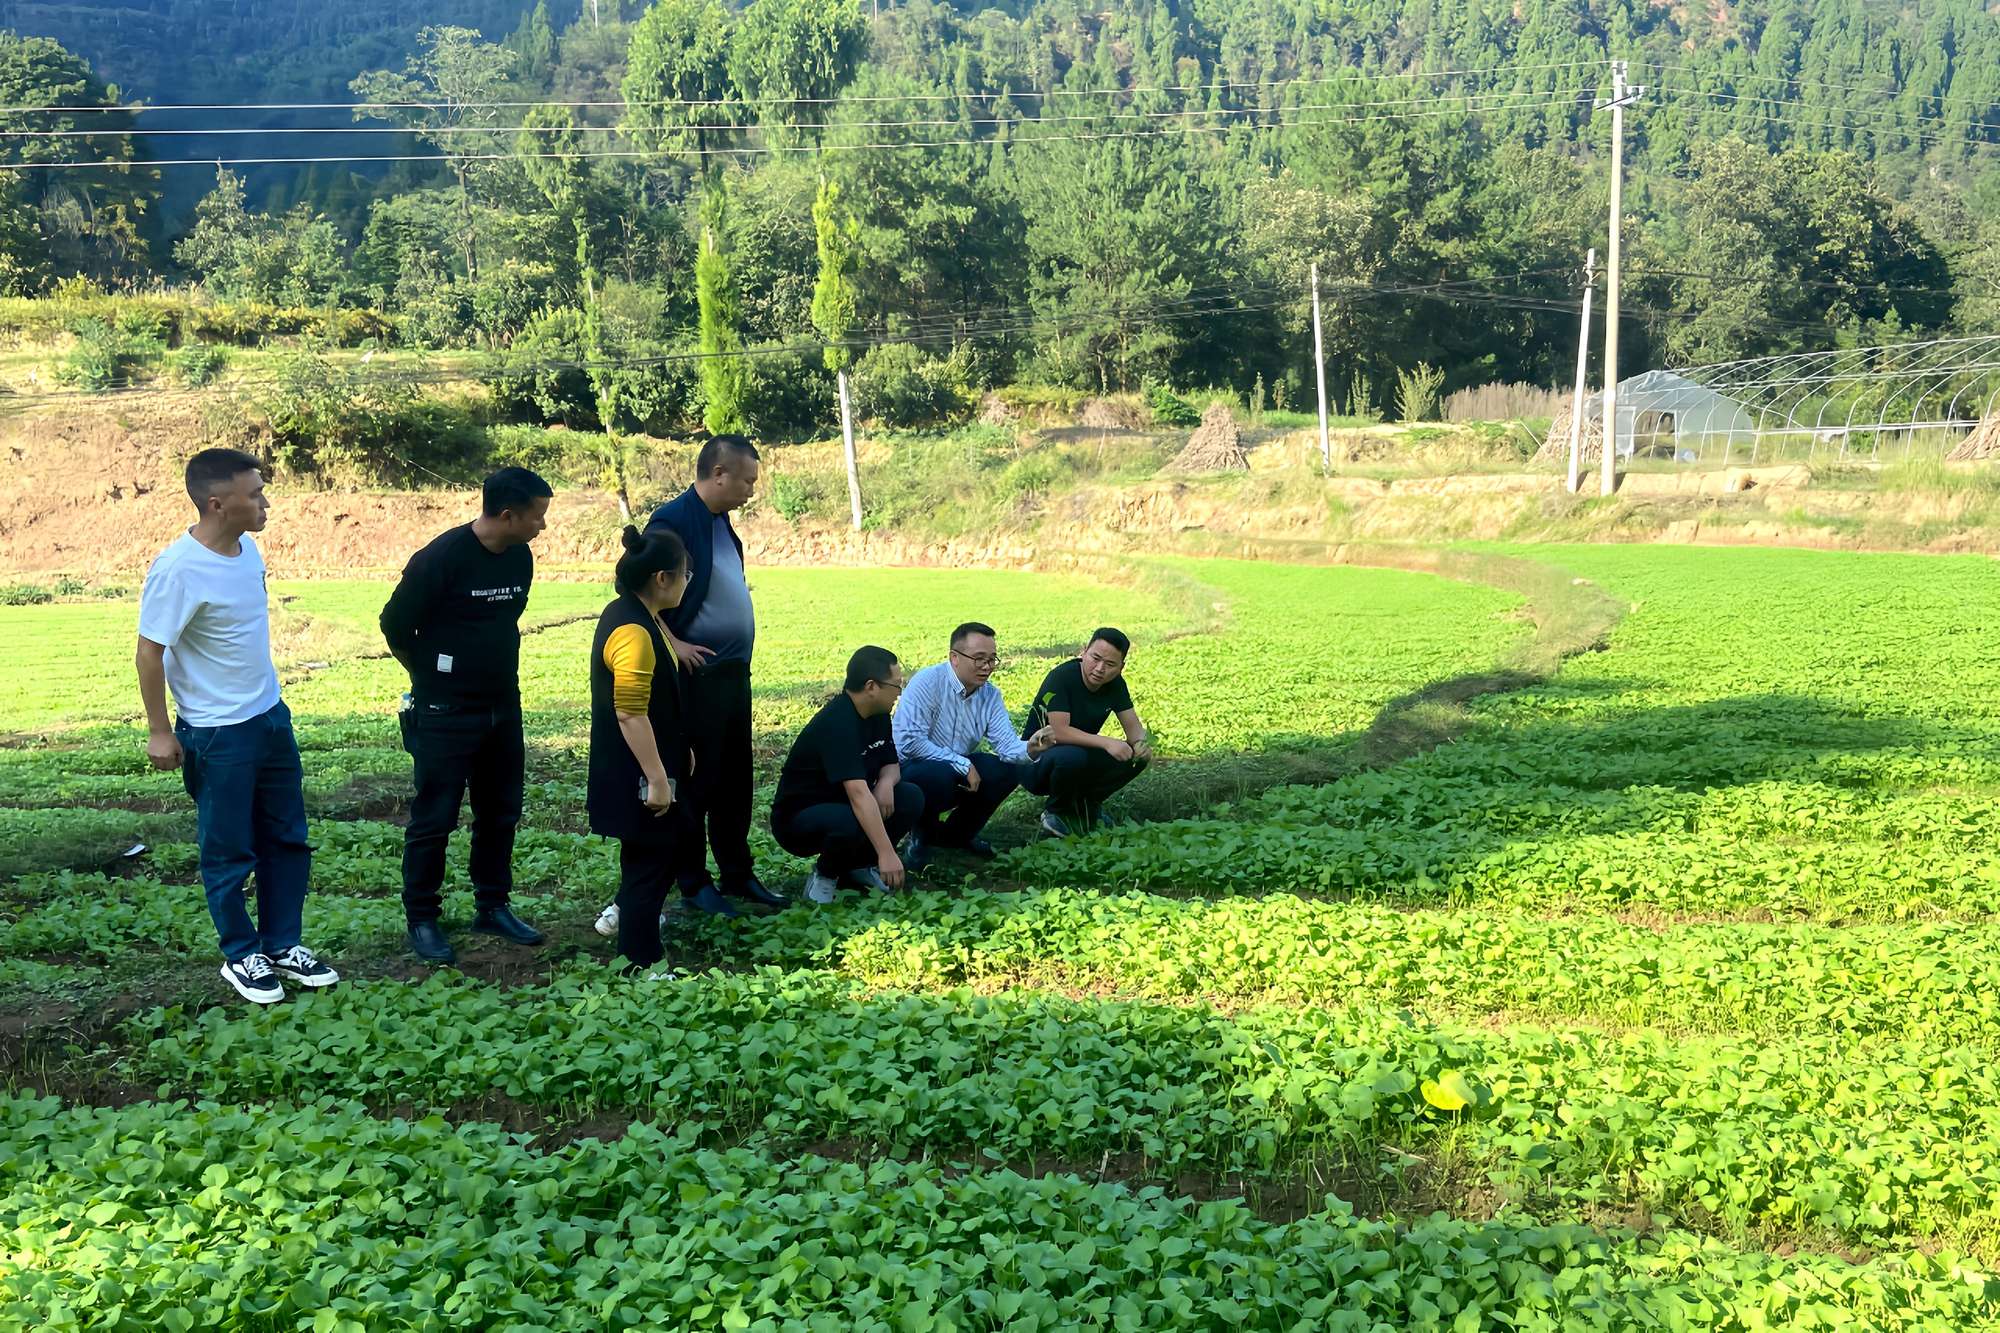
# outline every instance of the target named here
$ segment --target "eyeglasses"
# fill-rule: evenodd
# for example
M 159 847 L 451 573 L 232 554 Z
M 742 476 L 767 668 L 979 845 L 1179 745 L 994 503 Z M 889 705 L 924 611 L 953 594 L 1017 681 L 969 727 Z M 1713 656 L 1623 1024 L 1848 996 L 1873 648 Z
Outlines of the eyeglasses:
M 977 656 L 965 653 L 956 649 L 951 649 L 953 654 L 964 658 L 978 668 L 987 669 L 997 668 L 1001 659 L 996 655 L 981 655 Z

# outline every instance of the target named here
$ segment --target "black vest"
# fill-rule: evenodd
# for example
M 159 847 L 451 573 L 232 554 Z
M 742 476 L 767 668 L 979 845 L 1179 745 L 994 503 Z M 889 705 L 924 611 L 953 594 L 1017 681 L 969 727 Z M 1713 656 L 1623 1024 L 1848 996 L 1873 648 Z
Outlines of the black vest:
M 590 831 L 611 838 L 671 841 L 678 816 L 655 816 L 639 800 L 638 789 L 644 775 L 619 726 L 613 696 L 613 674 L 604 661 L 604 647 L 614 631 L 625 625 L 638 624 L 652 636 L 656 662 L 647 714 L 665 771 L 679 786 L 675 809 L 682 809 L 687 798 L 689 746 L 683 722 L 682 694 L 678 668 L 658 623 L 642 602 L 632 595 L 621 595 L 602 611 L 593 640 L 590 659 L 591 719 L 587 798 Z

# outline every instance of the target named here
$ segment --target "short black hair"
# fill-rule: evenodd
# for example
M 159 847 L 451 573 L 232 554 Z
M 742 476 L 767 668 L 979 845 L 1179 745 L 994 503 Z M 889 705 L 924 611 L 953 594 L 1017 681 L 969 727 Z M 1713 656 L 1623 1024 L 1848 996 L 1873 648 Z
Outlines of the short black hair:
M 860 693 L 872 682 L 887 683 L 891 671 L 900 661 L 893 652 L 879 646 L 865 645 L 852 654 L 847 664 L 844 689 L 853 693 Z
M 620 536 L 624 553 L 617 562 L 615 569 L 615 589 L 622 594 L 632 594 L 649 584 L 658 573 L 680 570 L 688 562 L 688 553 L 680 536 L 669 528 L 653 528 L 643 532 L 628 524 Z
M 760 455 L 755 445 L 747 436 L 737 433 L 726 433 L 710 436 L 703 444 L 699 452 L 696 466 L 697 480 L 708 477 L 723 460 L 725 451 L 735 455 L 746 455 L 752 459 L 759 459 Z
M 254 456 L 234 448 L 211 448 L 201 450 L 190 457 L 185 467 L 184 482 L 189 497 L 198 508 L 203 508 L 215 489 L 226 485 L 243 472 L 261 470 L 265 464 Z
M 959 647 L 967 637 L 977 634 L 998 639 L 996 633 L 992 627 L 981 622 L 964 622 L 953 630 L 950 640 L 950 646 L 954 649 Z
M 541 476 L 524 467 L 510 466 L 500 469 L 485 479 L 482 488 L 483 513 L 488 516 L 497 516 L 508 509 L 524 513 L 536 498 L 552 497 L 552 488 Z
M 1110 627 L 1101 627 L 1094 630 L 1087 643 L 1086 648 L 1100 641 L 1109 645 L 1123 657 L 1130 654 L 1130 641 L 1128 636 L 1118 629 Z

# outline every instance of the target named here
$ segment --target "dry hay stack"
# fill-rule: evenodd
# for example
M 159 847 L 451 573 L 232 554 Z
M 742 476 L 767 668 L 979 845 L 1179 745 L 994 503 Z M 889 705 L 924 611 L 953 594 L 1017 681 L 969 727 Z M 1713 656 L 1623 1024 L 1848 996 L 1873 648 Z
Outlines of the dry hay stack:
M 1093 398 L 1084 403 L 1077 419 L 1081 426 L 1101 429 L 1140 430 L 1145 424 L 1145 417 L 1136 406 L 1107 398 Z
M 1948 461 L 1983 461 L 2000 457 L 2000 412 L 1987 417 L 1947 455 Z
M 1566 405 L 1559 409 L 1553 418 L 1547 435 L 1530 462 L 1538 464 L 1565 465 L 1567 460 L 1572 422 L 1572 410 Z M 1602 443 L 1602 416 L 1586 412 L 1584 437 L 1581 442 L 1580 455 L 1584 461 L 1598 458 Z
M 1249 470 L 1249 463 L 1231 407 L 1225 402 L 1218 401 L 1210 404 L 1203 414 L 1201 425 L 1191 435 L 1188 442 L 1167 467 L 1170 472 L 1203 473 Z

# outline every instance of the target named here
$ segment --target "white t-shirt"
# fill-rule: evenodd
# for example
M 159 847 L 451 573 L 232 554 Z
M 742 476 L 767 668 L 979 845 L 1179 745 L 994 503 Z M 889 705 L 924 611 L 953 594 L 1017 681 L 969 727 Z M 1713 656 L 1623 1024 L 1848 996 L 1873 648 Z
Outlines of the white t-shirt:
M 141 596 L 138 634 L 165 647 L 165 673 L 179 719 L 194 727 L 229 726 L 259 717 L 279 702 L 279 684 L 271 656 L 265 566 L 253 538 L 244 534 L 238 556 L 220 556 L 186 532 L 158 556 L 146 574 Z

